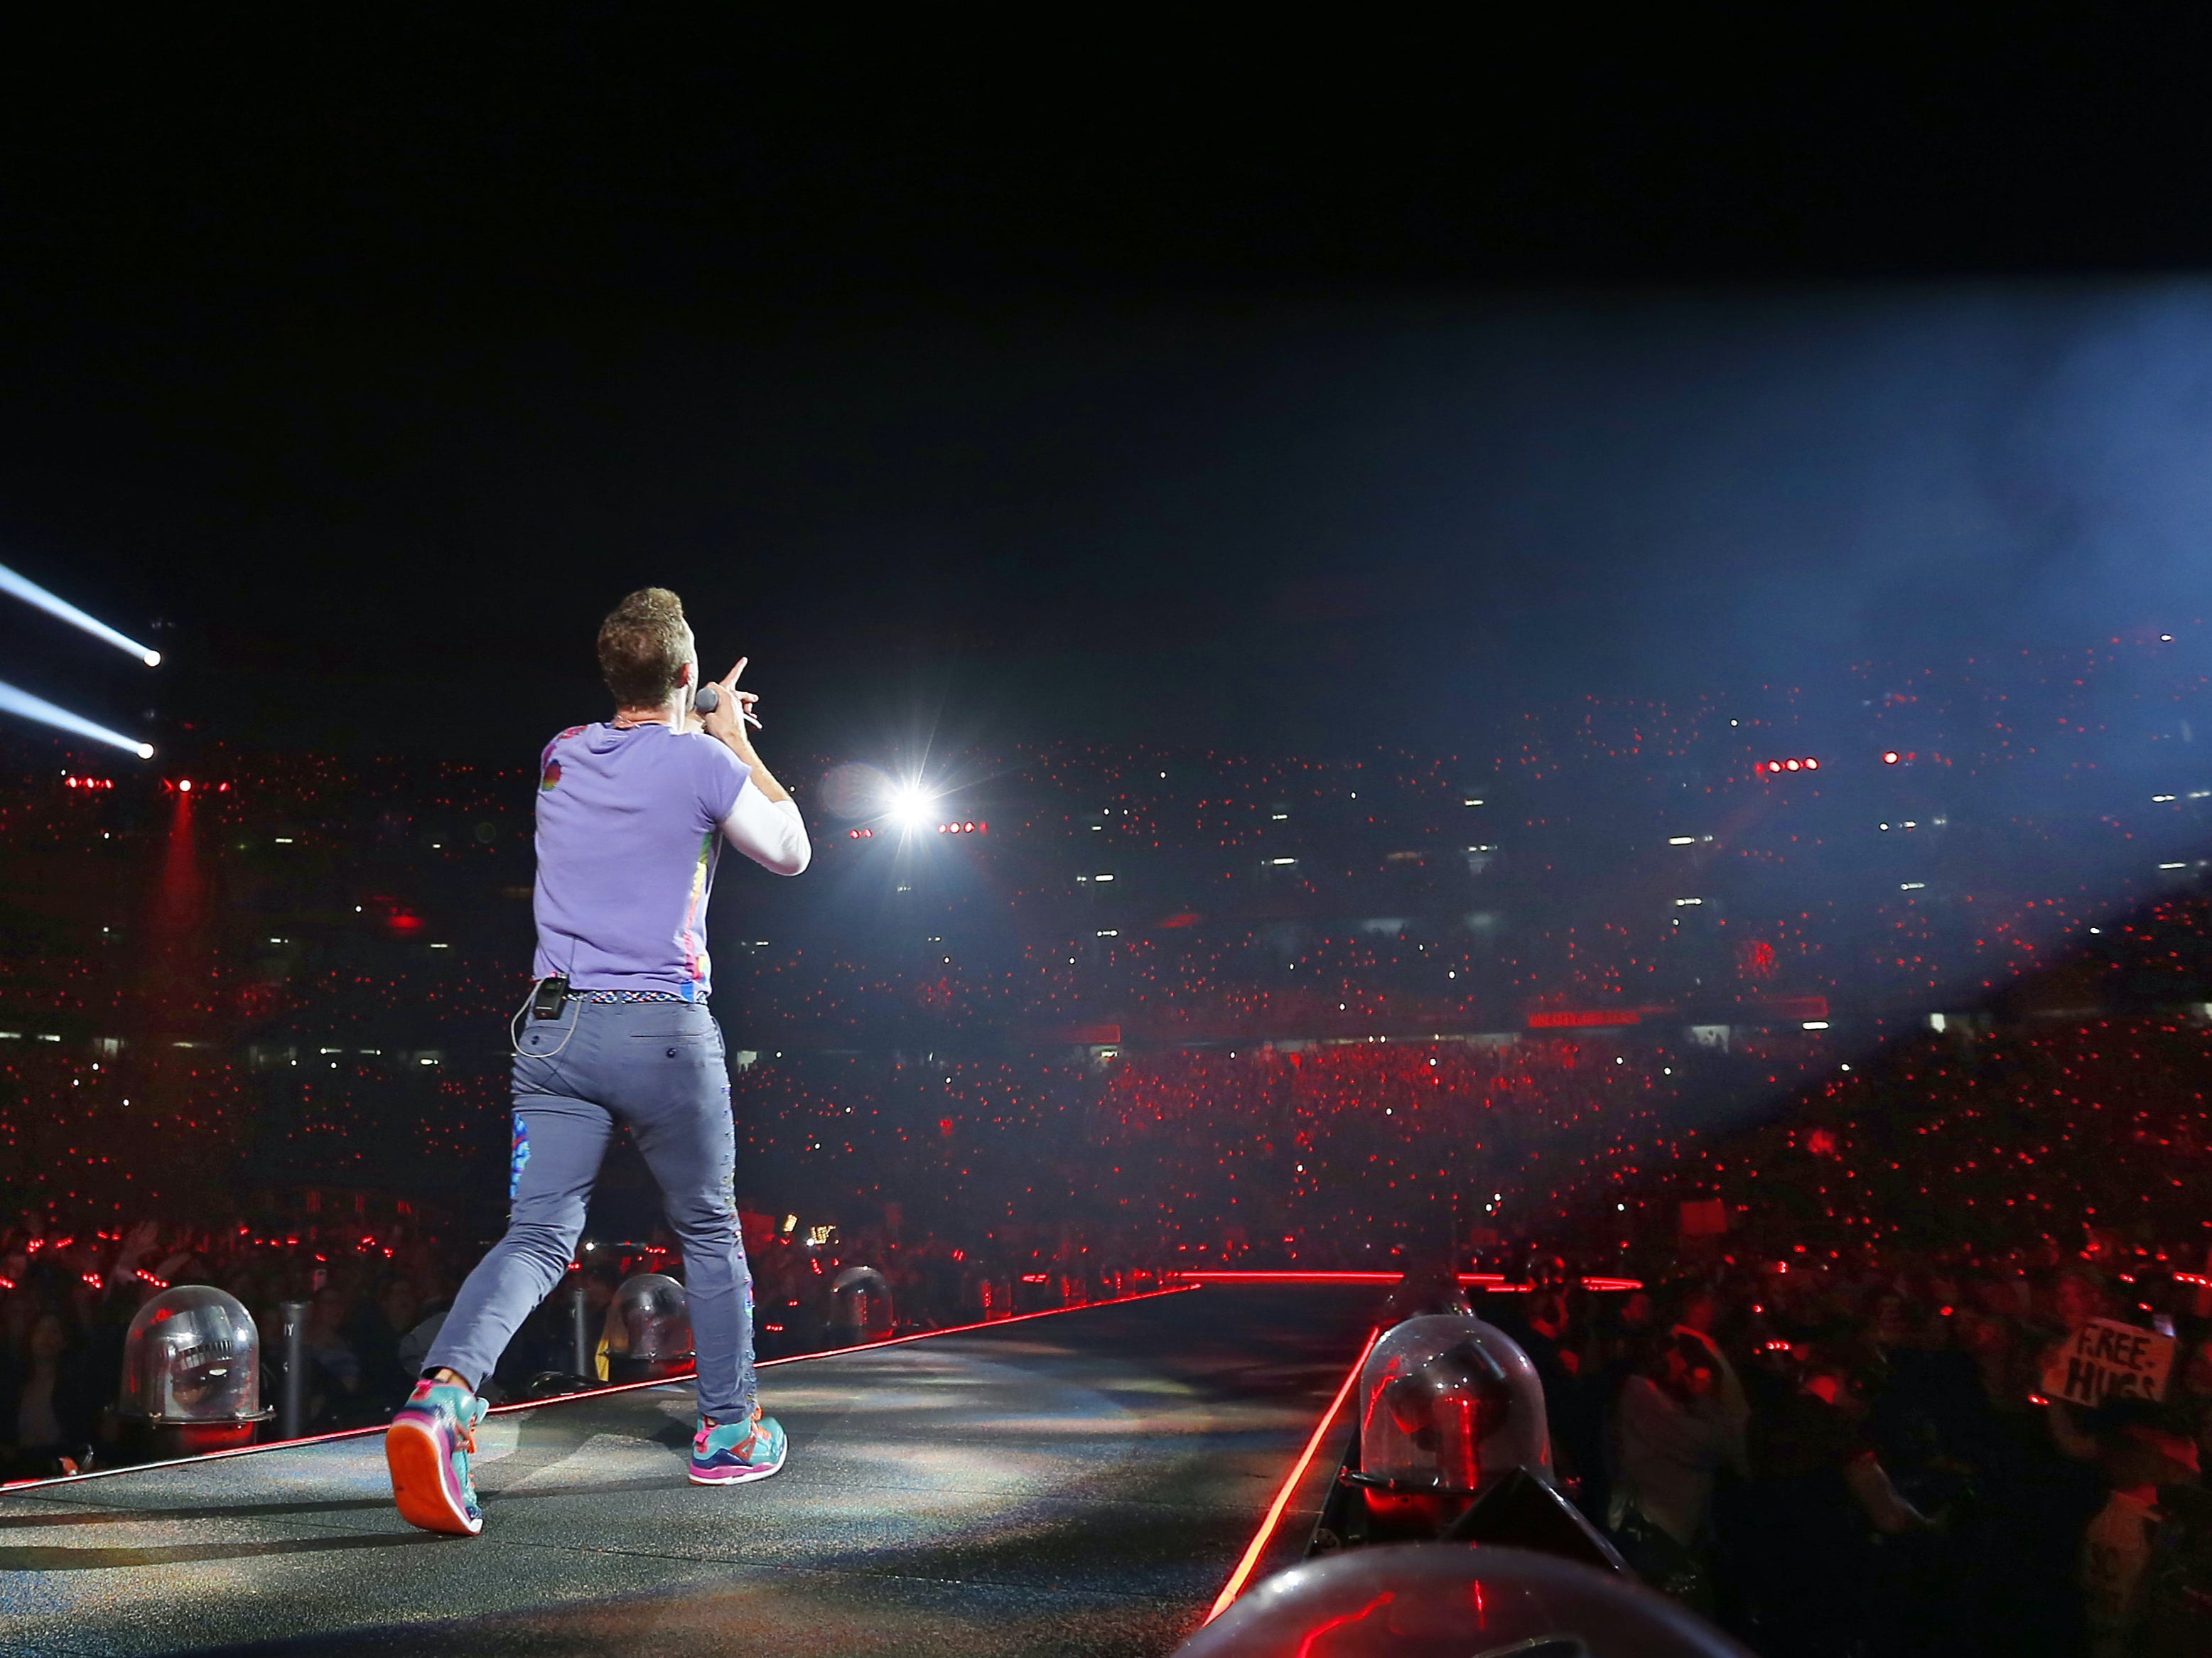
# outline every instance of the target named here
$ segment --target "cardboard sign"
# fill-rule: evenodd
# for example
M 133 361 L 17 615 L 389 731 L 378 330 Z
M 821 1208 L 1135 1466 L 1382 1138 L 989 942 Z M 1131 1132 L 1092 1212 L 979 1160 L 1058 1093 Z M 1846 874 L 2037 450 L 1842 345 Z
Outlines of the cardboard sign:
M 2175 1355 L 2176 1341 L 2151 1331 L 2105 1319 L 2091 1320 L 2055 1353 L 2045 1372 L 2041 1390 L 2050 1398 L 2093 1406 L 2112 1398 L 2138 1397 L 2155 1400 L 2163 1399 Z

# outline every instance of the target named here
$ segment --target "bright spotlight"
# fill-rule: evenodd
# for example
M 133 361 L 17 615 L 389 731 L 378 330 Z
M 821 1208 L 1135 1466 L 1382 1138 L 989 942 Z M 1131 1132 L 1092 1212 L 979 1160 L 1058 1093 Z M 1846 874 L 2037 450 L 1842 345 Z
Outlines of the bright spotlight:
M 0 592 L 8 592 L 41 610 L 141 659 L 149 667 L 160 665 L 160 653 L 118 632 L 8 568 L 0 565 Z
M 178 788 L 180 793 L 190 793 L 193 786 L 190 778 L 179 780 Z
M 151 746 L 98 725 L 19 689 L 0 682 L 0 712 L 10 713 L 72 733 L 118 747 L 144 758 L 151 756 Z
M 891 799 L 892 813 L 903 827 L 913 829 L 927 826 L 932 820 L 934 798 L 917 784 L 908 784 L 896 789 Z

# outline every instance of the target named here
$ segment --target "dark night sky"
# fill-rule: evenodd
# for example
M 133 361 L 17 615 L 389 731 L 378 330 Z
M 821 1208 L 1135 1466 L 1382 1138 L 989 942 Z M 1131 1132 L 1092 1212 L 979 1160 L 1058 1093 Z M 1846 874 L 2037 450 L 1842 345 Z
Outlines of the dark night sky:
M 532 27 L 283 19 L 226 39 L 198 17 L 174 33 L 15 39 L 0 73 L 0 559 L 128 629 L 167 617 L 164 711 L 240 740 L 514 757 L 556 725 L 598 713 L 588 636 L 615 597 L 648 580 L 684 591 L 710 658 L 749 651 L 775 740 L 820 751 L 871 746 L 931 719 L 954 738 L 1092 734 L 1309 747 L 1325 742 L 1450 744 L 1499 701 L 1591 689 L 1722 688 L 1878 648 L 1948 647 L 2194 616 L 2212 429 L 2212 102 L 2201 95 L 2212 24 L 2185 9 L 2021 8 L 1820 38 L 1583 15 L 1452 38 L 1208 41 L 1128 17 L 1097 39 L 1069 32 L 690 35 L 594 8 Z M 137 730 L 142 672 L 6 607 L 0 677 Z

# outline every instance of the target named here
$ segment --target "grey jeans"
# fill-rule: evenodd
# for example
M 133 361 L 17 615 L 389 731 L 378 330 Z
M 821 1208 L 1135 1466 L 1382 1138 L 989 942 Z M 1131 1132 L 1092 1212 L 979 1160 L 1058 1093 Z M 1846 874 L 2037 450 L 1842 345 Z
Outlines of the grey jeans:
M 722 1034 L 703 1003 L 596 1003 L 572 998 L 557 1020 L 526 1019 L 520 1052 L 513 1065 L 514 1104 L 510 1218 L 506 1234 L 467 1278 L 426 1361 L 429 1367 L 447 1367 L 475 1386 L 491 1372 L 517 1328 L 568 1272 L 583 1226 L 587 1199 L 615 1123 L 625 1123 L 660 1187 L 671 1225 L 681 1242 L 696 1359 L 699 1410 L 719 1421 L 747 1418 L 756 1400 L 750 1278 L 734 1207 L 734 1130 Z

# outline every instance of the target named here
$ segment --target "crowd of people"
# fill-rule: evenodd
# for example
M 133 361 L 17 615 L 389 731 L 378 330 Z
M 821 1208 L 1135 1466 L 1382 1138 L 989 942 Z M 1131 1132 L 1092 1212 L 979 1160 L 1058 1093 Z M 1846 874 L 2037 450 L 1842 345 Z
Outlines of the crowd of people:
M 2098 917 L 2152 896 L 2185 866 L 2146 849 L 2186 834 L 2193 796 L 2154 794 L 2160 822 L 2115 830 L 2111 803 L 2083 797 L 2056 817 L 1997 808 L 2077 734 L 2070 715 L 2040 732 L 2033 761 L 1981 667 L 1942 689 L 1944 747 L 1931 750 L 1936 688 L 1865 701 L 1864 719 L 1899 765 L 1834 756 L 1802 799 L 1751 774 L 1770 748 L 1807 748 L 1781 690 L 1767 718 L 1741 721 L 1717 705 L 1577 704 L 1505 720 L 1486 757 L 1375 755 L 1318 762 L 1068 745 L 969 756 L 952 768 L 990 777 L 989 835 L 908 846 L 864 790 L 848 820 L 822 812 L 820 892 L 898 900 L 863 927 L 833 899 L 750 892 L 742 930 L 715 943 L 734 1042 L 746 1048 L 1040 1042 L 1079 1026 L 1116 1026 L 1132 1041 L 1310 1039 L 1512 1029 L 1549 999 L 1584 1011 L 1729 1006 L 1754 1023 L 1762 1008 L 1819 996 L 1881 1010 L 1991 987 L 2082 944 Z M 0 771 L 0 844 L 56 913 L 0 959 L 0 1017 L 18 1003 L 79 1035 L 123 1035 L 167 1021 L 228 1044 L 241 1033 L 310 1055 L 325 1047 L 439 1047 L 512 1011 L 527 947 L 531 782 L 525 770 L 415 762 L 380 765 L 374 788 L 327 758 L 210 752 L 196 793 L 129 776 L 71 790 L 61 763 Z M 2115 671 L 2098 651 L 2077 663 L 2007 670 L 2047 699 Z M 1943 799 L 1996 788 L 1970 846 Z M 191 970 L 155 975 L 149 964 L 186 957 Z
M 2205 1277 L 2108 1243 L 2085 1252 L 2035 1245 L 1990 1254 L 1869 1250 L 1844 1259 L 1791 1250 L 1780 1260 L 1721 1264 L 1656 1290 L 1599 1297 L 1559 1284 L 1484 1310 L 1525 1346 L 1543 1383 L 1557 1465 L 1565 1486 L 1643 1578 L 1729 1626 L 1765 1658 L 1847 1658 L 1853 1654 L 2175 1654 L 2200 1651 L 2212 1628 L 2212 1501 L 2199 1483 L 2212 1443 L 2212 1297 Z M 2091 1410 L 2052 1396 L 2047 1370 L 2094 1318 L 2138 1321 L 2173 1333 L 2177 1356 L 2166 1398 L 2117 1398 Z
M 1194 1265 L 1403 1266 L 1448 1235 L 1465 1263 L 1536 1275 L 1537 1292 L 1488 1298 L 1538 1366 L 1565 1481 L 1639 1574 L 1735 1629 L 1765 1658 L 1879 1651 L 2122 1653 L 2186 1620 L 2212 1540 L 2195 1487 L 2212 1423 L 2212 1228 L 2208 1220 L 2207 1029 L 2191 1019 L 1978 1022 L 1923 1034 L 1804 1087 L 1768 1121 L 1684 1130 L 1670 1072 L 1719 1054 L 1620 1053 L 1612 1036 L 1224 1048 L 1044 1062 L 759 1055 L 734 1078 L 747 1164 L 783 1172 L 776 1191 L 743 1194 L 764 1354 L 838 1341 L 837 1281 L 848 1266 L 875 1267 L 907 1329 L 1112 1295 Z M 283 1218 L 204 1206 L 191 1225 L 130 1225 L 61 1200 L 30 1211 L 0 1245 L 0 1444 L 16 1478 L 131 1458 L 132 1425 L 115 1412 L 123 1333 L 167 1284 L 209 1282 L 239 1297 L 264 1333 L 264 1398 L 276 1395 L 284 1303 L 307 1303 L 307 1427 L 373 1426 L 398 1405 L 480 1239 L 456 1209 L 330 1191 Z M 592 1238 L 573 1275 L 529 1320 L 490 1384 L 509 1396 L 576 1385 L 574 1300 L 582 1297 L 593 1380 L 622 1352 L 617 1291 L 636 1272 L 682 1271 L 665 1235 Z M 2166 1396 L 2081 1409 L 2051 1395 L 2048 1357 L 2094 1317 L 2172 1334 L 2176 1355 Z M 1572 1286 L 1581 1272 L 1622 1270 L 1665 1288 L 1601 1296 Z
M 2131 1018 L 2040 1019 L 1928 1031 L 1800 1090 L 1778 1109 L 1724 1137 L 1665 1136 L 1641 1161 L 1650 1175 L 1619 1171 L 1620 1200 L 1661 1210 L 1682 1200 L 1717 1201 L 1744 1248 L 1769 1254 L 1796 1242 L 1826 1247 L 1874 1242 L 1928 1248 L 2033 1242 L 2059 1247 L 2078 1242 L 2083 1227 L 2120 1240 L 2160 1238 L 2195 1256 L 2212 1242 L 2212 1024 L 2202 1017 L 2149 1016 Z
M 1431 1233 L 1444 1215 L 1467 1233 L 1566 1228 L 1584 1253 L 1672 1241 L 1680 1202 L 1717 1201 L 1730 1227 L 1827 1243 L 1864 1236 L 1928 1244 L 2018 1232 L 2057 1236 L 2073 1221 L 2160 1230 L 2194 1203 L 2212 1129 L 2197 1086 L 2212 1033 L 2202 1017 L 2171 1013 L 2130 1017 L 1964 1021 L 1842 1061 L 1817 1034 L 1733 1031 L 1721 1045 L 1639 1032 L 1540 1033 L 1468 1040 L 1259 1042 L 975 1057 L 912 1052 L 738 1051 L 732 1084 L 747 1165 L 772 1169 L 785 1206 L 862 1214 L 894 1200 L 964 1233 L 1048 1213 L 1101 1230 L 1134 1225 L 1168 1248 L 1211 1248 L 1233 1236 L 1288 1265 L 1298 1249 L 1349 1235 L 1386 1244 Z M 223 1190 L 331 1186 L 429 1200 L 475 1193 L 495 1206 L 506 1100 L 500 1078 L 480 1057 L 430 1051 L 309 1053 L 269 1065 L 182 1042 L 97 1058 L 59 1043 L 0 1042 L 0 1169 L 15 1199 L 117 1224 L 133 1212 L 187 1212 Z

